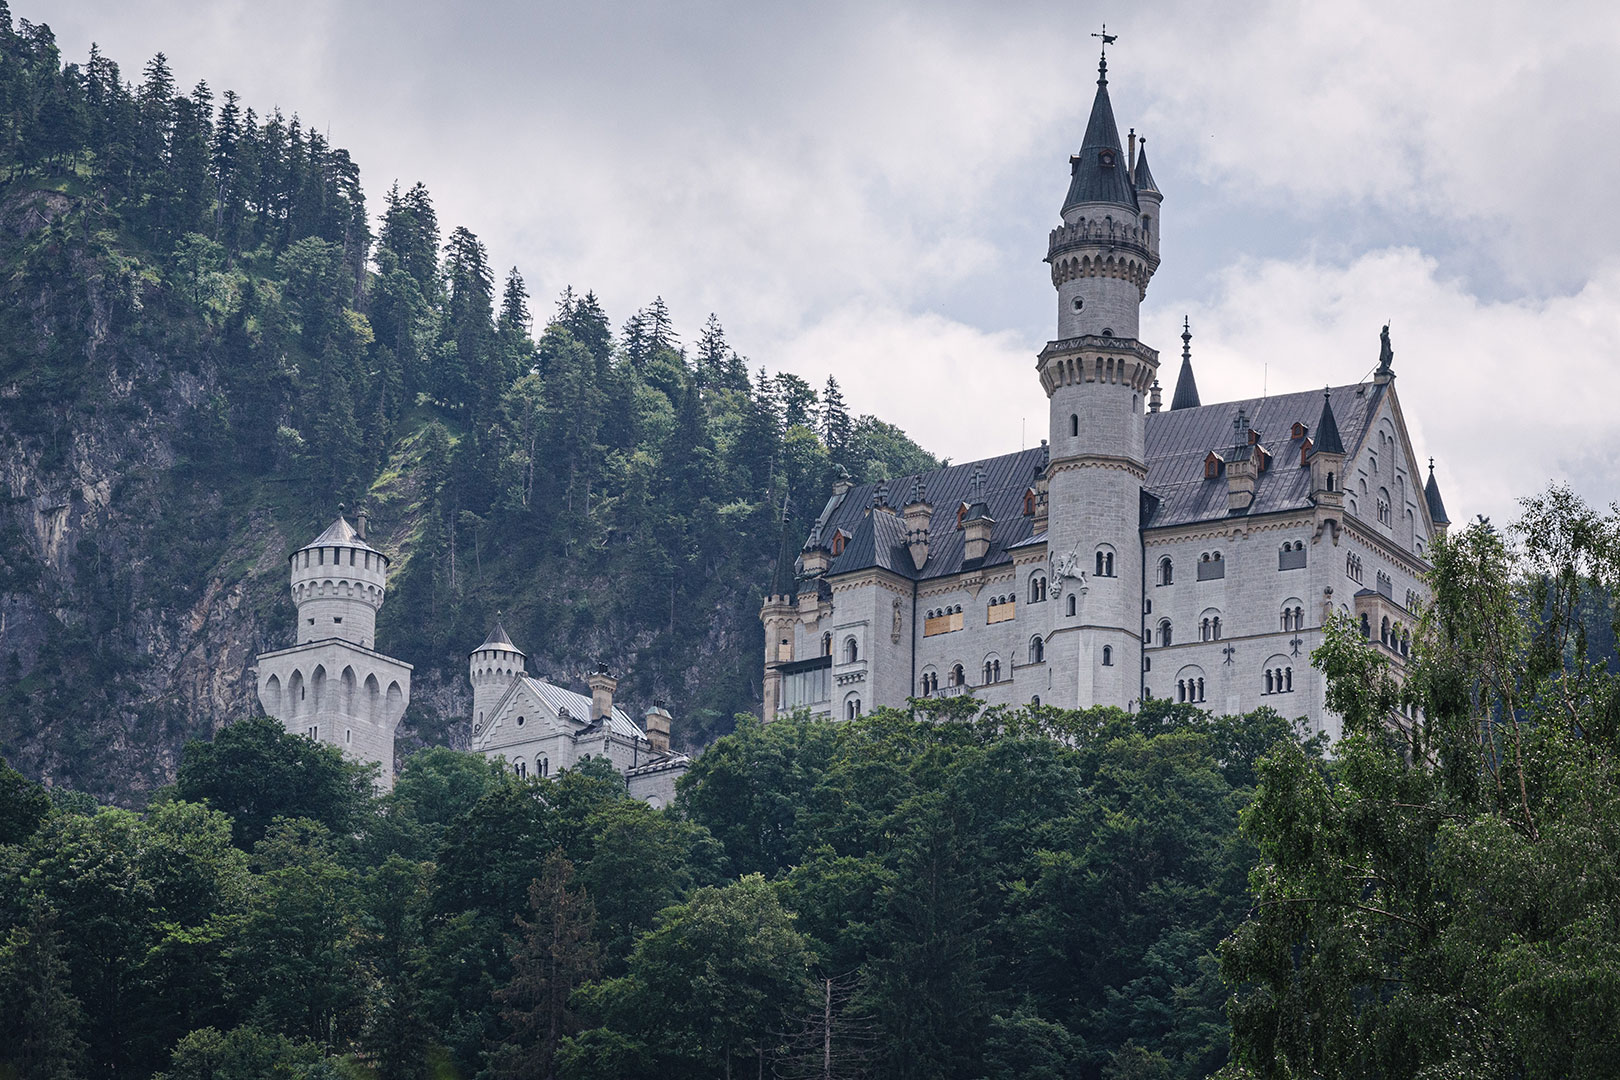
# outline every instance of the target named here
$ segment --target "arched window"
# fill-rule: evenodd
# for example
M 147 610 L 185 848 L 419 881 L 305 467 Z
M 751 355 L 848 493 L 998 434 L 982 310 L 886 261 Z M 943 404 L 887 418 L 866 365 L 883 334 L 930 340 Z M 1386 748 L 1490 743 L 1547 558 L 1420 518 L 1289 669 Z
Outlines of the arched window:
M 1114 560 L 1114 553 L 1109 547 L 1102 547 L 1096 552 L 1095 561 L 1095 577 L 1115 577 Z
M 1066 614 L 1069 616 L 1075 616 L 1077 612 L 1077 598 L 1075 594 L 1071 593 L 1067 596 L 1066 603 Z
M 842 529 L 835 530 L 830 546 L 831 554 L 835 557 L 840 556 L 843 552 L 848 541 L 849 537 Z
M 1200 640 L 1205 641 L 1212 640 L 1211 635 L 1211 618 L 1205 617 L 1201 620 L 1200 631 Z
M 1031 705 L 1034 707 L 1038 707 L 1041 705 L 1041 701 L 1040 696 L 1036 695 L 1031 698 Z
M 849 636 L 844 643 L 844 662 L 849 663 L 856 662 L 859 658 L 859 652 L 857 640 L 854 636 Z
M 1070 421 L 1070 433 L 1071 437 L 1078 436 L 1078 418 L 1077 414 L 1071 414 Z
M 1336 489 L 1336 476 L 1334 472 L 1328 471 L 1326 478 L 1326 490 L 1333 493 Z
M 1111 646 L 1105 645 L 1102 650 L 1102 666 L 1113 666 L 1113 652 Z
M 852 696 L 846 699 L 845 706 L 846 720 L 853 720 L 861 716 L 862 712 L 862 706 L 859 697 Z
M 1177 680 L 1177 699 L 1178 703 L 1185 703 L 1187 700 L 1186 680 Z
M 1158 585 L 1169 585 L 1173 584 L 1173 564 L 1172 560 L 1168 555 L 1159 560 Z
M 1172 625 L 1170 619 L 1162 619 L 1159 624 L 1159 644 L 1162 646 L 1168 646 L 1173 643 L 1172 634 Z
M 1264 673 L 1264 693 L 1268 695 L 1274 693 L 1273 676 L 1271 669 L 1266 669 Z
M 1031 639 L 1029 646 L 1029 662 L 1033 664 L 1044 662 L 1044 641 L 1038 636 Z
M 832 652 L 832 636 L 831 632 L 826 632 L 822 634 L 821 643 L 821 655 L 826 656 L 831 656 Z
M 1047 595 L 1047 581 L 1044 574 L 1038 572 L 1029 579 L 1029 597 L 1031 603 L 1045 602 Z
M 1386 616 L 1382 618 L 1380 627 L 1381 637 L 1381 643 L 1387 647 L 1390 643 L 1390 630 L 1391 626 L 1389 618 Z
M 549 759 L 543 756 L 538 759 L 537 770 L 539 776 L 544 777 L 549 775 Z
M 965 685 L 965 672 L 961 664 L 954 664 L 950 670 L 949 675 L 949 686 L 961 686 Z
M 1364 640 L 1370 640 L 1370 622 L 1368 614 L 1363 612 L 1360 617 L 1360 629 Z
M 527 774 L 527 768 L 525 762 L 521 759 L 514 761 L 514 772 L 520 778 L 526 778 Z
M 991 663 L 987 660 L 983 663 L 982 670 L 982 684 L 987 685 L 992 682 L 991 667 Z
M 1024 516 L 1035 516 L 1037 498 L 1034 489 L 1027 489 L 1024 496 L 1024 508 L 1023 512 Z
M 1100 577 L 1104 576 L 1105 556 L 1104 552 L 1100 550 L 1096 553 L 1095 560 L 1095 576 Z

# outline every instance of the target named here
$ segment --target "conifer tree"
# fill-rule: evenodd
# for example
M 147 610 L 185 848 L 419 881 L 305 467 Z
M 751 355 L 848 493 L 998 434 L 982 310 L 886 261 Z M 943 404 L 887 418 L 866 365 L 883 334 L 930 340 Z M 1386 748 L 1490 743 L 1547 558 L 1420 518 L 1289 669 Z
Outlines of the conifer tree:
M 574 990 L 597 973 L 597 948 L 592 936 L 595 922 L 594 906 L 582 888 L 574 888 L 574 865 L 556 847 L 546 859 L 540 876 L 532 881 L 528 891 L 530 919 L 514 918 L 520 934 L 510 942 L 513 972 L 510 982 L 494 992 L 508 1035 L 490 1056 L 490 1074 L 498 1080 L 556 1080 L 556 1053 L 563 1039 L 578 1030 L 578 1020 L 568 1003 Z
M 723 329 L 716 315 L 711 312 L 706 321 L 698 341 L 695 360 L 695 372 L 700 390 L 707 390 L 721 384 L 729 349 Z
M 851 432 L 851 420 L 846 408 L 839 386 L 835 378 L 829 374 L 821 399 L 821 433 L 831 459 L 835 462 L 842 462 L 847 451 Z
M 75 1080 L 82 1075 L 86 1047 L 78 1032 L 84 1019 L 81 1007 L 70 991 L 67 966 L 60 953 L 55 915 L 38 901 L 30 907 L 26 924 L 12 928 L 0 949 L 0 1028 L 8 1033 L 0 1048 L 0 1061 L 11 1065 L 17 1076 L 29 1080 Z

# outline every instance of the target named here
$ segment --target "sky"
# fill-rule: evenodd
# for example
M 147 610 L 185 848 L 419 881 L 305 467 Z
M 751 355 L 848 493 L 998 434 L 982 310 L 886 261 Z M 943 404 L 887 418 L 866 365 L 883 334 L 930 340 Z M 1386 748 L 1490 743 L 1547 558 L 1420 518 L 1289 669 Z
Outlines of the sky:
M 1572 0 L 1557 7 L 1482 1 L 1003 3 L 551 2 L 428 3 L 423 0 L 12 0 L 15 17 L 50 23 L 67 60 L 83 60 L 93 40 L 132 77 L 160 50 L 180 83 L 234 89 L 261 114 L 276 106 L 325 132 L 359 162 L 373 213 L 392 182 L 427 184 L 445 230 L 465 224 L 487 244 L 494 265 L 519 267 L 543 316 L 564 286 L 597 292 L 616 324 L 660 294 L 689 343 L 711 311 L 752 364 L 839 382 L 850 407 L 898 424 L 928 449 L 961 462 L 1035 444 L 1048 423 L 1033 357 L 1055 332 L 1056 300 L 1043 259 L 1095 91 L 1098 28 L 1108 22 L 1110 92 L 1120 126 L 1144 135 L 1163 194 L 1161 265 L 1145 296 L 1141 336 L 1162 353 L 1161 381 L 1174 386 L 1183 316 L 1191 320 L 1195 374 L 1205 403 L 1356 381 L 1377 365 L 1379 327 L 1390 324 L 1399 394 L 1418 460 L 1433 456 L 1451 518 L 1511 520 L 1517 498 L 1563 481 L 1600 506 L 1620 496 L 1620 6 Z

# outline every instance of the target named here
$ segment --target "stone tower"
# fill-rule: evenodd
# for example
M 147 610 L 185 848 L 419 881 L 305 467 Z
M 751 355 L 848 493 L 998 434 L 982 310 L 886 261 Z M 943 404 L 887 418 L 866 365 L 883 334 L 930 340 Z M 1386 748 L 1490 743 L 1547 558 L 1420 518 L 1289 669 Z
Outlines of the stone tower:
M 385 596 L 388 558 L 365 542 L 365 513 L 361 512 L 358 530 L 340 515 L 319 537 L 290 555 L 291 592 L 298 609 L 295 647 L 258 656 L 258 695 L 266 713 L 282 722 L 288 731 L 339 747 L 350 759 L 379 764 L 379 784 L 384 790 L 393 786 L 394 732 L 409 700 L 411 665 L 375 651 L 375 618 Z
M 485 641 L 469 655 L 469 676 L 473 691 L 473 716 L 475 725 L 481 729 L 487 716 L 491 716 L 513 681 L 525 673 L 525 654 L 516 647 L 499 619 Z
M 1036 367 L 1050 407 L 1048 543 L 1054 581 L 1048 604 L 1050 629 L 1045 652 L 1051 668 L 1052 701 L 1135 702 L 1142 668 L 1142 560 L 1139 534 L 1141 491 L 1146 478 L 1145 441 L 1146 398 L 1157 377 L 1158 353 L 1138 340 L 1139 308 L 1159 260 L 1160 194 L 1142 156 L 1134 162 L 1121 143 L 1109 97 L 1105 58 L 1100 62 L 1096 95 L 1080 152 L 1071 158 L 1071 183 L 1046 254 L 1058 300 L 1057 336 L 1042 350 Z

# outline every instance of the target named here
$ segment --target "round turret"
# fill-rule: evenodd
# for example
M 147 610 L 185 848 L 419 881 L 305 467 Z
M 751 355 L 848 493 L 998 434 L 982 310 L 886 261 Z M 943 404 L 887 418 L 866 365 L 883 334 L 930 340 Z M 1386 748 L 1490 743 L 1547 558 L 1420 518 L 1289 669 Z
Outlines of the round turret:
M 488 716 L 499 702 L 514 679 L 525 673 L 525 654 L 513 644 L 501 623 L 498 621 L 484 642 L 469 655 L 469 678 L 473 688 L 473 718 L 476 732 L 482 730 Z
M 337 637 L 370 650 L 375 646 L 375 614 L 382 604 L 386 589 L 387 557 L 373 548 L 341 515 L 321 535 L 290 556 L 292 597 L 298 608 L 298 645 Z

